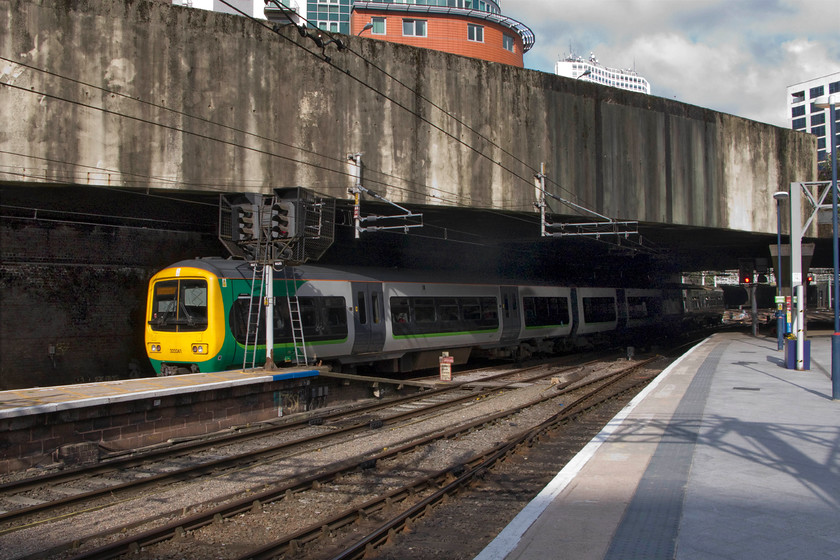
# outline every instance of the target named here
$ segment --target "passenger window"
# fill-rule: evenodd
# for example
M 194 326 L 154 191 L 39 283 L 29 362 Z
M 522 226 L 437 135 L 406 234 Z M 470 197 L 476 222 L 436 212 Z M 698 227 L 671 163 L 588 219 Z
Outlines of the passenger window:
M 438 315 L 441 321 L 449 323 L 456 323 L 460 320 L 458 302 L 455 298 L 439 298 L 437 302 L 438 304 Z
M 496 298 L 482 298 L 481 301 L 482 314 L 481 319 L 481 325 L 484 327 L 498 327 L 498 306 Z
M 418 323 L 434 323 L 436 319 L 435 313 L 434 298 L 429 297 L 419 298 L 413 298 L 415 321 Z
M 395 324 L 407 324 L 409 321 L 409 314 L 410 310 L 408 298 L 402 297 L 391 297 L 392 321 Z

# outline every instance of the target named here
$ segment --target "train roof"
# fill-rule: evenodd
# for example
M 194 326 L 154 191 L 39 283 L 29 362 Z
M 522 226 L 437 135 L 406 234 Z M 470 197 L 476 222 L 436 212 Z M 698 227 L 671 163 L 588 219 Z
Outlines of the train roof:
M 505 278 L 485 273 L 464 271 L 406 269 L 305 264 L 275 271 L 275 278 L 282 278 L 284 274 L 289 278 L 313 280 L 337 280 L 359 282 L 418 282 L 496 285 L 510 285 L 585 287 L 561 282 L 550 282 L 539 280 Z M 242 259 L 215 257 L 208 257 L 179 261 L 166 268 L 191 267 L 206 270 L 220 277 L 250 279 L 254 275 L 251 263 Z M 702 290 L 710 287 L 681 284 L 670 284 L 666 286 L 654 287 L 623 287 L 627 289 L 687 289 Z
M 300 265 L 284 269 L 288 278 L 315 280 L 336 280 L 366 282 L 376 281 L 484 284 L 518 285 L 523 283 L 510 280 L 506 280 L 479 273 L 380 268 L 319 265 Z M 191 267 L 206 270 L 220 277 L 233 278 L 252 278 L 253 272 L 250 262 L 239 259 L 212 257 L 179 261 L 166 268 Z M 279 270 L 275 274 L 276 279 L 282 277 L 284 270 Z

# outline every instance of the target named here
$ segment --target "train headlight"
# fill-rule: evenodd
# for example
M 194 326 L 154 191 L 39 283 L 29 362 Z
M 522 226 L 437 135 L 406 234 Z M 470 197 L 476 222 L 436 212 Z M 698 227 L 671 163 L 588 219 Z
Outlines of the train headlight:
M 152 343 L 149 345 L 149 349 L 150 353 L 157 353 L 161 352 L 161 345 L 157 343 Z
M 207 354 L 208 350 L 208 348 L 206 344 L 193 344 L 192 347 L 192 352 L 195 354 Z

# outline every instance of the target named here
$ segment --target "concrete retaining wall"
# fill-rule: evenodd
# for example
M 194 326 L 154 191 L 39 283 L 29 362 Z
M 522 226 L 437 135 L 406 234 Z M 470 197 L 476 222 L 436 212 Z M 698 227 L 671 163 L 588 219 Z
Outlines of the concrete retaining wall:
M 551 191 L 615 218 L 762 232 L 776 231 L 772 193 L 796 180 L 814 180 L 816 171 L 815 137 L 660 98 L 576 81 L 544 73 L 368 39 L 342 37 L 350 49 L 320 48 L 291 30 L 277 34 L 246 18 L 139 0 L 103 0 L 95 2 L 0 1 L 0 19 L 6 32 L 0 39 L 7 60 L 0 61 L 0 113 L 7 125 L 0 137 L 0 181 L 11 181 L 206 190 L 263 190 L 299 184 L 341 198 L 352 183 L 346 154 L 363 152 L 366 186 L 401 203 L 468 206 L 530 211 L 535 200 L 532 176 L 545 161 Z

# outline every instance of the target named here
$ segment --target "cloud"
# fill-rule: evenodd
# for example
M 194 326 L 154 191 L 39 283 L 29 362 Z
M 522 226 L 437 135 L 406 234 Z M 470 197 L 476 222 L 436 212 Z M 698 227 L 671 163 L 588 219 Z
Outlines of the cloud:
M 503 4 L 503 13 L 531 27 L 538 38 L 535 47 L 526 56 L 526 67 L 552 73 L 555 60 L 572 50 L 585 57 L 592 51 L 605 66 L 627 68 L 633 66 L 652 83 L 652 94 L 788 128 L 786 89 L 788 85 L 840 71 L 840 2 L 833 0 L 592 0 L 585 2 L 560 2 L 556 0 L 518 0 Z

